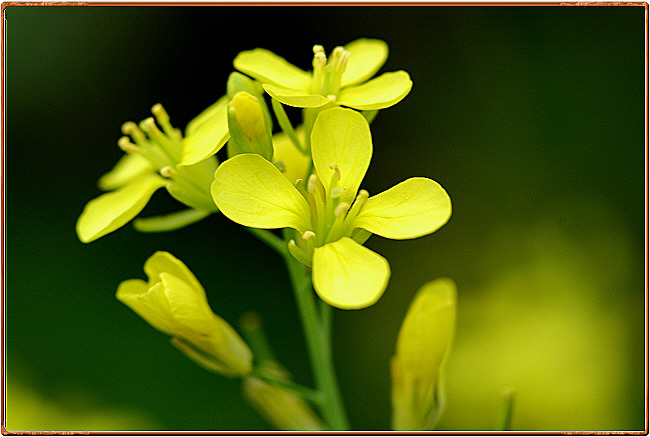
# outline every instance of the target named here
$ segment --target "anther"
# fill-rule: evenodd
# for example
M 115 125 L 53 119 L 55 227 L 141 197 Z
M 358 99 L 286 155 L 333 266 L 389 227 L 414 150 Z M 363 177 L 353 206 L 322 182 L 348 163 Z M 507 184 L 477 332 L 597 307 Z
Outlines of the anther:
M 334 170 L 334 171 L 340 179 L 341 174 L 340 171 L 340 170 L 337 164 L 335 163 L 330 163 L 329 166 L 330 169 Z
M 123 152 L 128 153 L 135 153 L 140 152 L 140 148 L 134 144 L 130 141 L 129 137 L 125 136 L 122 136 L 118 141 L 118 145 Z
M 333 94 L 329 94 L 328 96 L 327 94 L 327 98 L 333 102 L 336 102 L 337 96 Z
M 156 118 L 157 120 L 161 125 L 165 123 L 169 122 L 169 116 L 163 107 L 162 104 L 159 103 L 154 105 L 151 109 L 151 111 Z
M 325 54 L 324 47 L 321 45 L 314 45 L 313 48 L 313 53 L 316 55 L 320 53 Z
M 350 206 L 350 204 L 346 202 L 340 202 L 336 207 L 334 211 L 335 218 L 340 216 L 346 212 Z
M 170 166 L 166 166 L 160 169 L 160 171 L 161 176 L 165 178 L 172 178 L 177 177 L 178 173 L 175 169 Z
M 149 117 L 145 119 L 140 123 L 140 128 L 144 131 L 151 137 L 161 134 L 161 132 L 158 128 L 153 117 Z
M 316 190 L 317 183 L 319 182 L 319 177 L 315 174 L 311 174 L 308 180 L 308 192 L 312 194 L 314 194 Z
M 305 231 L 302 235 L 302 239 L 307 241 L 308 240 L 312 239 L 312 240 L 316 238 L 316 234 L 312 231 Z
M 144 134 L 133 121 L 128 121 L 123 124 L 121 130 L 124 135 L 128 135 L 135 139 L 136 142 L 145 138 Z
M 369 198 L 369 193 L 367 190 L 363 189 L 361 189 L 358 194 L 356 200 L 356 202 L 363 202 Z

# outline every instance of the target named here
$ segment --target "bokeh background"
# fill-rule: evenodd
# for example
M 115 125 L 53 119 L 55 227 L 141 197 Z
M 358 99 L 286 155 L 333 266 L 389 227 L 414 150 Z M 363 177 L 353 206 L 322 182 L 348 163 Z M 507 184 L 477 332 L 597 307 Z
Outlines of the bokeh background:
M 448 406 L 439 428 L 458 430 L 490 430 L 495 424 L 504 391 L 515 390 L 514 430 L 644 430 L 644 7 L 437 7 L 307 7 L 79 7 L 9 6 L 4 9 L 6 48 L 6 426 L 8 430 L 207 430 L 270 429 L 243 399 L 240 382 L 204 372 L 170 346 L 166 339 L 113 297 L 120 280 L 144 277 L 143 262 L 157 250 L 167 250 L 185 262 L 205 286 L 212 309 L 234 325 L 246 310 L 259 311 L 277 355 L 299 383 L 312 384 L 300 325 L 282 262 L 268 249 L 220 215 L 177 232 L 153 235 L 139 234 L 129 225 L 86 246 L 78 241 L 73 227 L 85 203 L 99 194 L 95 181 L 123 154 L 116 145 L 122 122 L 146 118 L 153 103 L 162 102 L 179 128 L 222 95 L 237 52 L 262 46 L 309 70 L 313 43 L 330 49 L 360 37 L 384 38 L 392 50 L 382 72 L 403 69 L 412 74 L 414 89 L 401 104 L 381 112 L 372 126 L 375 154 L 363 186 L 375 194 L 410 176 L 428 176 L 440 182 L 452 196 L 454 211 L 450 222 L 435 234 L 409 242 L 371 238 L 367 245 L 389 259 L 393 273 L 387 293 L 376 305 L 363 311 L 335 311 L 335 360 L 351 422 L 355 429 L 390 429 L 390 360 L 399 326 L 412 296 L 423 283 L 443 275 L 455 279 L 459 292 L 457 337 L 448 366 Z M 162 189 L 142 213 L 143 217 L 181 208 Z

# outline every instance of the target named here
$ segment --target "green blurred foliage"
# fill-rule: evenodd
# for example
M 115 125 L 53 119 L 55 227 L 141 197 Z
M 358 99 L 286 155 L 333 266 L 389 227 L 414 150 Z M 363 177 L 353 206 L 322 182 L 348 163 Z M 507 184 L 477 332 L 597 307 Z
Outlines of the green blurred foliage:
M 169 346 L 168 340 L 113 298 L 120 280 L 145 277 L 141 265 L 155 250 L 166 250 L 183 260 L 203 284 L 213 310 L 234 325 L 245 310 L 259 311 L 276 354 L 299 383 L 311 384 L 309 365 L 288 281 L 279 258 L 220 215 L 172 234 L 141 235 L 128 226 L 87 246 L 77 240 L 73 225 L 86 202 L 99 194 L 95 182 L 122 155 L 116 144 L 123 121 L 147 118 L 151 105 L 162 102 L 179 128 L 222 95 L 237 52 L 262 46 L 309 70 L 312 44 L 324 44 L 326 50 L 360 37 L 384 38 L 392 50 L 383 71 L 405 69 L 415 82 L 411 94 L 396 107 L 383 111 L 372 124 L 374 157 L 363 186 L 373 194 L 411 176 L 428 176 L 443 184 L 452 198 L 454 212 L 449 224 L 431 236 L 403 243 L 372 237 L 367 244 L 390 260 L 393 274 L 387 293 L 376 305 L 364 311 L 335 311 L 334 353 L 345 400 L 354 429 L 388 429 L 390 413 L 389 363 L 399 326 L 412 296 L 423 283 L 443 275 L 455 279 L 459 292 L 458 334 L 449 364 L 448 407 L 440 425 L 444 429 L 488 429 L 494 426 L 503 389 L 516 390 L 513 426 L 517 429 L 644 429 L 644 7 L 81 7 L 7 6 L 6 11 L 6 316 L 7 422 L 62 413 L 52 428 L 144 428 L 176 430 L 269 429 L 267 425 L 243 399 L 240 382 L 206 373 Z M 163 192 L 155 195 L 143 216 L 181 208 Z M 83 402 L 60 405 L 57 396 L 63 390 L 78 400 L 95 399 L 91 406 Z M 102 420 L 105 411 L 129 412 L 125 422 Z M 48 425 L 33 421 L 20 426 L 35 429 Z

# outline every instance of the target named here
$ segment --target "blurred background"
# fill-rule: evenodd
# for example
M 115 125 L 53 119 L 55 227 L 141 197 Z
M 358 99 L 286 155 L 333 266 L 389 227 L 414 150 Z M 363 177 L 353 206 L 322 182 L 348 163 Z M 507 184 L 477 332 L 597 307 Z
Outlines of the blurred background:
M 95 182 L 123 155 L 117 146 L 122 122 L 149 117 L 151 105 L 161 102 L 179 128 L 222 95 L 235 55 L 243 50 L 264 46 L 306 70 L 311 69 L 312 45 L 318 43 L 328 50 L 360 37 L 383 38 L 392 50 L 382 71 L 407 70 L 415 84 L 405 101 L 380 113 L 372 125 L 375 153 L 363 187 L 375 194 L 411 176 L 429 176 L 446 187 L 455 208 L 450 222 L 435 234 L 407 242 L 371 237 L 367 245 L 390 260 L 393 276 L 382 300 L 363 311 L 334 311 L 334 355 L 353 429 L 382 430 L 390 427 L 390 360 L 400 324 L 411 299 L 422 283 L 444 275 L 455 279 L 459 291 L 457 336 L 448 367 L 448 405 L 439 429 L 458 430 L 493 430 L 504 391 L 515 390 L 514 430 L 644 430 L 644 7 L 224 7 L 79 7 L 9 6 L 4 9 L 6 48 L 6 426 L 8 430 L 211 430 L 270 429 L 243 399 L 240 382 L 208 373 L 192 363 L 114 296 L 118 283 L 129 278 L 144 278 L 143 263 L 155 250 L 166 250 L 183 260 L 205 286 L 212 309 L 235 326 L 245 310 L 259 311 L 276 353 L 298 382 L 312 384 L 295 303 L 280 258 L 219 214 L 173 234 L 139 234 L 129 225 L 86 246 L 78 241 L 74 225 L 85 204 L 100 194 Z M 141 215 L 148 216 L 182 208 L 161 189 Z

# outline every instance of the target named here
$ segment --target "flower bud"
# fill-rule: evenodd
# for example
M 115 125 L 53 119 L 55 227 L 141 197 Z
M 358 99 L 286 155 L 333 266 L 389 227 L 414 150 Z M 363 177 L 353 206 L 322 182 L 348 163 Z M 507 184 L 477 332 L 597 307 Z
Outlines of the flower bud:
M 126 280 L 119 285 L 116 297 L 139 315 L 153 327 L 173 337 L 172 343 L 198 364 L 210 370 L 229 376 L 238 376 L 250 374 L 252 367 L 252 354 L 249 348 L 229 324 L 212 312 L 208 304 L 204 290 L 190 270 L 179 260 L 167 252 L 157 252 L 145 262 L 144 270 L 149 278 L 148 283 L 138 279 Z
M 234 95 L 228 107 L 228 125 L 231 138 L 229 142 L 229 156 L 232 156 L 243 153 L 256 153 L 262 156 L 267 160 L 271 160 L 273 155 L 273 149 L 271 137 L 271 130 L 267 123 L 262 106 L 259 99 L 248 92 L 240 91 Z
M 442 373 L 450 348 L 455 329 L 456 309 L 456 286 L 450 279 L 441 278 L 426 284 L 419 290 L 410 306 L 399 333 L 395 355 L 391 361 L 392 384 L 393 430 L 431 430 L 440 414 L 444 397 L 442 390 Z
M 278 430 L 291 431 L 317 431 L 326 429 L 321 420 L 306 402 L 298 395 L 290 390 L 273 385 L 255 377 L 246 377 L 243 384 L 243 390 L 246 398 L 266 420 Z M 264 368 L 264 374 L 273 375 L 274 379 L 290 381 L 286 371 L 276 363 L 266 362 Z

